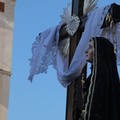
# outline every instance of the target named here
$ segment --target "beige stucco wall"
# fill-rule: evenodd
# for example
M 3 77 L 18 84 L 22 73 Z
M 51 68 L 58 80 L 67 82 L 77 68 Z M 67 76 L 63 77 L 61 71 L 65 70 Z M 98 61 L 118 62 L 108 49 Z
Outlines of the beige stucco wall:
M 2 105 L 0 103 L 0 120 L 8 120 L 8 109 Z
M 8 101 L 9 93 L 9 89 L 10 77 L 8 72 L 2 71 L 0 69 L 0 104 L 1 104 L 7 108 L 8 106 Z M 1 119 L 0 118 L 0 120 L 1 120 Z
M 4 26 L 4 22 L 0 21 L 0 69 L 2 69 L 6 71 L 11 71 L 11 67 L 12 57 L 12 35 L 13 31 L 5 25 Z
M 9 94 L 10 78 L 11 69 L 12 57 L 12 47 L 13 35 L 13 31 L 14 11 L 15 0 L 0 0 L 0 2 L 4 2 L 5 4 L 5 10 L 2 14 L 2 12 L 0 12 L 0 120 L 8 120 L 8 108 Z
M 0 12 L 0 69 L 2 69 L 6 71 L 11 71 L 11 67 L 12 55 L 12 48 L 13 32 L 13 24 L 14 16 L 13 18 L 14 14 L 14 8 L 15 2 L 12 0 L 5 0 L 5 9 L 4 13 Z M 0 0 L 1 1 L 3 0 Z
M 0 0 L 2 2 L 6 2 L 6 0 Z
M 10 79 L 9 72 L 1 71 L 0 69 L 0 120 L 7 120 L 8 114 L 8 107 L 9 93 L 9 87 Z

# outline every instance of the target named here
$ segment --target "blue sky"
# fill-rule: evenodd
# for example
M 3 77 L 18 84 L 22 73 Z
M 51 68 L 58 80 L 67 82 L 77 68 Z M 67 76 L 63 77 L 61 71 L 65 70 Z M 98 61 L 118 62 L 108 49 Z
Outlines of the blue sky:
M 12 74 L 10 82 L 10 90 L 8 116 L 8 120 L 63 120 L 65 119 L 66 99 L 66 89 L 62 87 L 59 83 L 57 79 L 56 72 L 52 67 L 49 68 L 47 74 L 40 74 L 35 76 L 32 84 L 27 80 L 29 75 L 29 70 L 30 68 L 28 59 L 31 58 L 31 50 L 32 44 L 35 40 L 35 37 L 41 32 L 51 27 L 58 25 L 60 21 L 60 16 L 62 13 L 64 8 L 70 0 L 36 0 L 32 1 L 28 0 L 18 0 L 16 1 L 15 10 L 14 25 L 13 42 L 13 48 L 12 69 Z M 120 1 L 116 0 L 99 0 L 102 1 L 98 4 L 101 5 L 105 5 L 114 2 L 120 3 Z

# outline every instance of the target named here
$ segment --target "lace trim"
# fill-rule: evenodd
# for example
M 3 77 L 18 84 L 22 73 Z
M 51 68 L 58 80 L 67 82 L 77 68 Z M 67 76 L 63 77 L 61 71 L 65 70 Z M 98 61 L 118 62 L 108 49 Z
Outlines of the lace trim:
M 56 47 L 54 44 L 50 49 L 46 46 L 45 45 L 41 48 L 42 52 L 40 56 L 39 54 L 38 61 L 36 69 L 35 74 L 41 73 L 45 73 L 43 72 L 47 73 L 48 66 L 51 65 L 55 64 L 55 59 L 57 51 Z M 32 62 L 29 64 L 33 64 L 34 60 L 35 60 L 37 55 L 38 55 L 38 50 L 37 50 L 39 43 L 40 45 L 41 36 L 42 35 L 38 36 L 37 35 L 36 41 L 33 43 L 32 48 L 32 53 L 33 55 L 31 60 L 30 58 L 30 62 Z
M 43 34 L 44 32 L 39 34 L 39 36 L 37 36 L 35 41 L 32 45 L 32 57 L 33 58 L 29 59 L 31 68 L 30 75 L 28 79 L 32 80 L 35 73 L 36 74 L 43 73 L 47 73 L 47 70 L 49 65 L 54 65 L 54 67 L 56 63 L 56 59 L 57 49 L 55 39 L 52 38 L 47 38 L 51 34 L 53 36 L 52 37 L 56 35 L 54 35 L 56 30 L 54 30 L 54 34 L 52 31 L 52 34 L 51 32 L 50 34 L 51 30 L 48 30 L 45 35 Z M 48 39 L 48 41 L 46 40 Z

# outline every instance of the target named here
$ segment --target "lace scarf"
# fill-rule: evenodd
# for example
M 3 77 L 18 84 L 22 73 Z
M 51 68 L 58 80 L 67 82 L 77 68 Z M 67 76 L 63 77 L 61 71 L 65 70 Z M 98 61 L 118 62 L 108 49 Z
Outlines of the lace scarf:
M 29 80 L 32 80 L 35 74 L 43 73 L 47 73 L 48 66 L 51 65 L 56 69 L 57 73 L 58 81 L 65 87 L 71 83 L 73 80 L 74 82 L 75 77 L 79 76 L 83 68 L 86 63 L 85 56 L 85 50 L 87 49 L 88 43 L 91 37 L 102 36 L 105 30 L 106 29 L 100 29 L 102 25 L 104 19 L 110 7 L 110 5 L 109 5 L 105 7 L 101 7 L 94 10 L 88 14 L 88 19 L 85 25 L 85 29 L 83 33 L 80 41 L 77 47 L 74 55 L 70 65 L 68 68 L 67 64 L 68 66 L 68 56 L 66 57 L 63 56 L 60 51 L 59 46 L 59 30 L 61 26 L 59 25 L 52 28 L 45 30 L 47 31 L 42 32 L 37 36 L 35 41 L 32 45 L 32 57 L 30 60 L 30 73 Z M 116 29 L 117 31 L 117 26 Z M 117 32 L 119 32 L 118 30 Z

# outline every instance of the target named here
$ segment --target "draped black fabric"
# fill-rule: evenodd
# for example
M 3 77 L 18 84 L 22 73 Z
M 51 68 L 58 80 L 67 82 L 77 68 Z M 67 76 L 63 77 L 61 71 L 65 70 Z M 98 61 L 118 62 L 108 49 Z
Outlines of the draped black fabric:
M 120 120 L 120 84 L 119 79 L 116 62 L 116 57 L 114 52 L 114 48 L 112 44 L 106 39 L 102 37 L 91 38 L 94 42 L 94 56 L 93 65 L 92 74 L 89 79 L 90 80 L 89 85 L 89 90 L 87 96 L 85 105 L 85 109 L 84 120 Z

